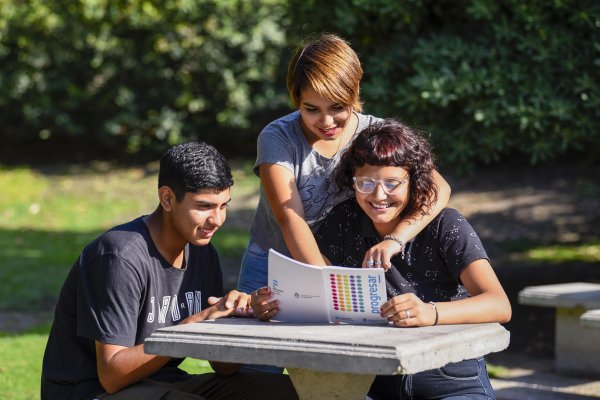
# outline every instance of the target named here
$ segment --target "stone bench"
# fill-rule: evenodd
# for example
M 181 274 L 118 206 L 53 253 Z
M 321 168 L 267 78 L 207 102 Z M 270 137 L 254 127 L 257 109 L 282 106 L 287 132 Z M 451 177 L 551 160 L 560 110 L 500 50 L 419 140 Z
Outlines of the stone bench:
M 581 315 L 580 320 L 582 325 L 588 328 L 600 328 L 600 309 L 596 309 L 594 310 L 590 310 L 585 312 Z
M 570 283 L 524 287 L 519 293 L 519 304 L 556 308 L 555 341 L 555 368 L 557 372 L 574 375 L 600 376 L 600 332 L 594 329 L 589 329 L 588 322 L 600 327 L 600 310 L 587 314 L 587 310 L 600 308 L 600 284 L 576 282 Z M 587 317 L 581 319 L 585 312 Z

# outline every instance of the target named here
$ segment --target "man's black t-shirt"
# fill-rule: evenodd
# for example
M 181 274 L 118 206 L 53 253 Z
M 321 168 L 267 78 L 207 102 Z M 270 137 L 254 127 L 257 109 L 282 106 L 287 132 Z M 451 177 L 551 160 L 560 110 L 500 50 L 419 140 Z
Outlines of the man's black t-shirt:
M 186 267 L 181 269 L 175 268 L 162 257 L 155 246 L 146 225 L 141 217 L 126 224 L 118 226 L 103 234 L 86 247 L 71 269 L 61 291 L 55 311 L 54 321 L 44 355 L 42 375 L 42 399 L 91 399 L 94 395 L 104 391 L 99 383 L 96 366 L 95 341 L 129 347 L 143 343 L 145 339 L 158 328 L 176 325 L 189 316 L 200 311 L 208 306 L 208 296 L 223 296 L 223 282 L 218 255 L 212 245 L 201 246 L 187 245 L 185 249 Z M 176 367 L 182 360 L 173 360 L 150 378 L 157 380 L 187 379 L 186 373 Z
M 393 267 L 385 273 L 388 298 L 405 293 L 414 293 L 423 301 L 451 301 L 469 297 L 468 293 L 460 281 L 460 275 L 463 269 L 476 260 L 488 258 L 477 234 L 465 218 L 456 210 L 446 207 L 422 232 L 406 244 L 404 260 L 399 254 L 391 259 Z M 367 250 L 381 241 L 371 221 L 353 197 L 352 198 L 337 205 L 324 220 L 315 236 L 321 252 L 335 265 L 360 268 Z

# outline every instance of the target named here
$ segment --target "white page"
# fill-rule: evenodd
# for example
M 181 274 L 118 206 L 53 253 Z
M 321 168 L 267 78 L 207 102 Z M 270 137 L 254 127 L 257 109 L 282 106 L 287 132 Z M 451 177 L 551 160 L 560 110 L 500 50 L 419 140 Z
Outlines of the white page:
M 273 300 L 280 300 L 280 312 L 272 319 L 285 322 L 329 323 L 329 319 L 322 275 L 322 268 L 301 263 L 270 249 L 268 259 L 268 283 L 274 293 Z
M 387 301 L 384 270 L 380 268 L 369 268 L 327 267 L 322 270 L 324 285 L 329 308 L 329 317 L 331 322 L 359 324 L 387 324 L 387 318 L 380 317 L 380 306 Z

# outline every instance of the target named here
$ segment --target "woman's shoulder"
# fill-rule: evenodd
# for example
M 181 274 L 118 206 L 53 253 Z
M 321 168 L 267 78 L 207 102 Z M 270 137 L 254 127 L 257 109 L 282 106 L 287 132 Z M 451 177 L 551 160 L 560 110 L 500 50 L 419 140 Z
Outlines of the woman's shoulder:
M 449 219 L 459 220 L 460 219 L 465 219 L 465 218 L 459 211 L 455 209 L 450 207 L 445 207 L 440 213 L 438 217 L 440 218 Z
M 299 111 L 295 111 L 288 114 L 277 119 L 272 121 L 265 126 L 261 132 L 261 135 L 288 135 L 294 133 L 299 127 Z
M 446 206 L 434 219 L 429 225 L 431 227 L 435 227 L 438 233 L 449 232 L 469 232 L 473 231 L 473 228 L 467 219 L 457 210 Z
M 383 120 L 383 119 L 372 115 L 359 113 L 356 113 L 358 120 L 357 132 L 359 132 L 363 130 L 369 126 L 375 123 Z

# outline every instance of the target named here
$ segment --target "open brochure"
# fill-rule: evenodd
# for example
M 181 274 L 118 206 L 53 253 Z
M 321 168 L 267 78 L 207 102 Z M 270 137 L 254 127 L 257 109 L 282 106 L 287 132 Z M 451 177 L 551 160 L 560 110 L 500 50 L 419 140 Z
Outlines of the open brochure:
M 274 319 L 284 322 L 319 323 L 385 324 L 388 320 L 380 316 L 380 307 L 387 299 L 384 272 L 382 268 L 372 268 L 366 269 L 330 266 L 324 267 L 314 266 L 299 262 L 270 249 L 268 261 L 268 281 L 274 293 L 273 299 L 280 301 L 280 310 Z

